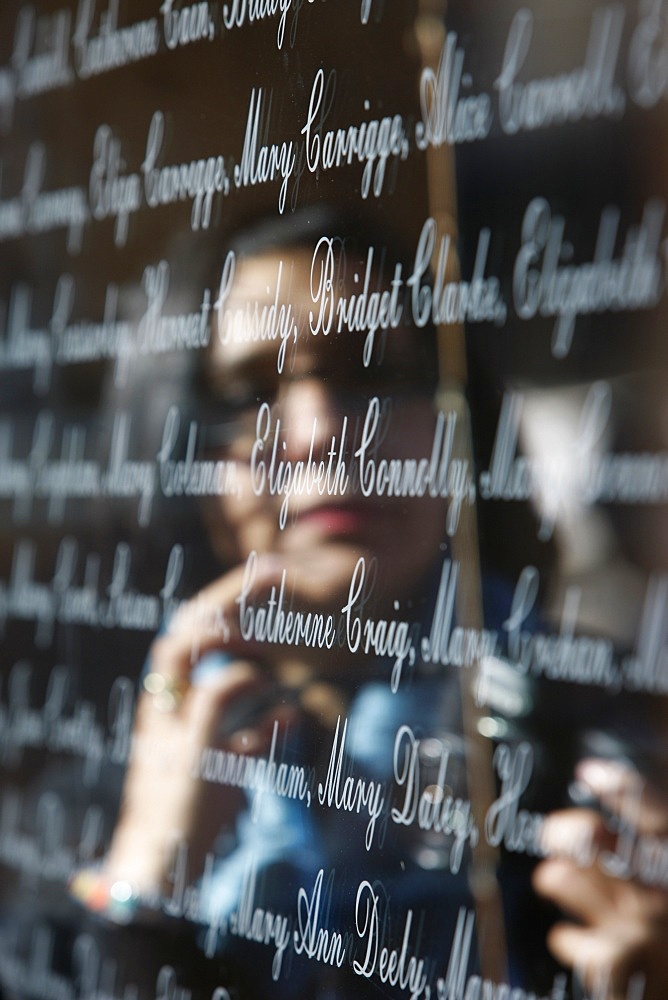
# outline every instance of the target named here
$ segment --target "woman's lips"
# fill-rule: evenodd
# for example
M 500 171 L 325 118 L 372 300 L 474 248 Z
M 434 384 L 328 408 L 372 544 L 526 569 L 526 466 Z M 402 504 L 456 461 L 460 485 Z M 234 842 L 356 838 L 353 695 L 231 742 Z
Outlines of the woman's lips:
M 367 527 L 388 509 L 369 501 L 355 501 L 350 503 L 327 503 L 317 505 L 298 511 L 292 522 L 293 526 L 297 528 L 302 526 L 314 528 L 329 534 L 353 534 L 363 528 Z

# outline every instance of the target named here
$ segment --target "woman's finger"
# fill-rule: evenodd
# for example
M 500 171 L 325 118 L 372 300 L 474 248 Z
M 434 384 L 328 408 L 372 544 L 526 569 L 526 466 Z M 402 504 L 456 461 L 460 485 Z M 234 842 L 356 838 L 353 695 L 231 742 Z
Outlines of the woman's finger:
M 639 956 L 631 941 L 615 938 L 597 929 L 584 928 L 570 923 L 563 922 L 555 925 L 548 934 L 548 945 L 555 958 L 564 965 L 574 969 L 577 976 L 587 989 L 588 994 L 602 1000 L 629 1000 L 633 997 L 644 998 L 645 975 L 639 972 Z M 634 992 L 639 987 L 640 993 Z
M 630 765 L 621 761 L 598 758 L 587 758 L 579 763 L 576 770 L 576 778 L 589 788 L 592 794 L 601 802 L 605 809 L 631 823 L 638 832 L 655 836 L 668 836 L 668 801 L 663 794 L 646 782 L 642 775 Z
M 533 883 L 536 891 L 573 917 L 586 923 L 592 924 L 605 923 L 618 901 L 617 882 L 594 867 L 583 869 L 570 859 L 564 858 L 556 858 L 541 862 L 533 872 Z

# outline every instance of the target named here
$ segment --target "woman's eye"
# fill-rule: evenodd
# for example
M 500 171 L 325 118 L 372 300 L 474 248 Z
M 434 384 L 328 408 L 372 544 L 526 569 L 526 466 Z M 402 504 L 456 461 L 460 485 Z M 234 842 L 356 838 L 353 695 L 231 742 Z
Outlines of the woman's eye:
M 240 413 L 251 409 L 255 409 L 263 402 L 273 402 L 277 389 L 275 384 L 263 381 L 240 383 L 236 382 L 232 385 L 212 394 L 212 402 L 223 411 L 228 411 L 232 414 Z
M 220 398 L 221 406 L 232 411 L 239 411 L 255 405 L 259 400 L 259 393 L 254 389 L 250 387 L 245 390 L 226 394 Z

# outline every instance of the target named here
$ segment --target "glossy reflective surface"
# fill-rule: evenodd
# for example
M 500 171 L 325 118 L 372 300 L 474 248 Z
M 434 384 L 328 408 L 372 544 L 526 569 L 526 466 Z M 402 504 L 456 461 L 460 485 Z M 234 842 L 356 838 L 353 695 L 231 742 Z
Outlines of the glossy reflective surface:
M 388 0 L 276 0 L 272 2 L 65 0 L 60 4 L 8 3 L 0 15 L 0 627 L 0 996 L 8 998 L 371 998 L 660 1000 L 666 978 L 668 792 L 665 779 L 668 427 L 665 397 L 666 120 L 668 16 L 660 2 L 391 4 Z

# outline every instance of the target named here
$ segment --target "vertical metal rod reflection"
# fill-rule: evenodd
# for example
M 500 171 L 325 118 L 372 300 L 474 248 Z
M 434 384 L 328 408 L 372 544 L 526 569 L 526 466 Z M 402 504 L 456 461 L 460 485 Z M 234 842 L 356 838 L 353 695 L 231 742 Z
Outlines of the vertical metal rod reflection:
M 477 661 L 470 669 L 459 668 L 464 736 L 466 743 L 466 768 L 469 798 L 480 831 L 479 842 L 473 850 L 470 883 L 475 905 L 479 958 L 483 977 L 498 983 L 507 982 L 508 971 L 507 952 L 501 892 L 497 876 L 499 852 L 488 844 L 484 832 L 484 818 L 495 797 L 491 743 L 481 735 L 478 726 L 480 714 L 474 698 L 480 667 Z M 455 411 L 457 419 L 456 454 L 469 461 L 469 469 L 474 470 L 470 415 L 466 397 L 467 367 L 463 324 L 440 324 L 437 329 L 439 377 L 436 405 L 445 412 Z M 463 504 L 458 528 L 452 542 L 452 556 L 460 565 L 456 606 L 458 621 L 463 627 L 479 630 L 483 628 L 482 591 L 476 509 L 474 505 Z M 436 223 L 436 236 L 432 269 L 436 273 L 441 240 L 448 234 L 456 247 L 457 234 L 455 176 L 452 150 L 447 142 L 430 143 L 426 151 L 426 163 L 429 210 Z M 419 0 L 414 29 L 421 61 L 421 83 L 426 72 L 436 79 L 446 36 L 447 0 Z M 458 280 L 457 253 L 451 253 L 452 271 L 447 280 Z

